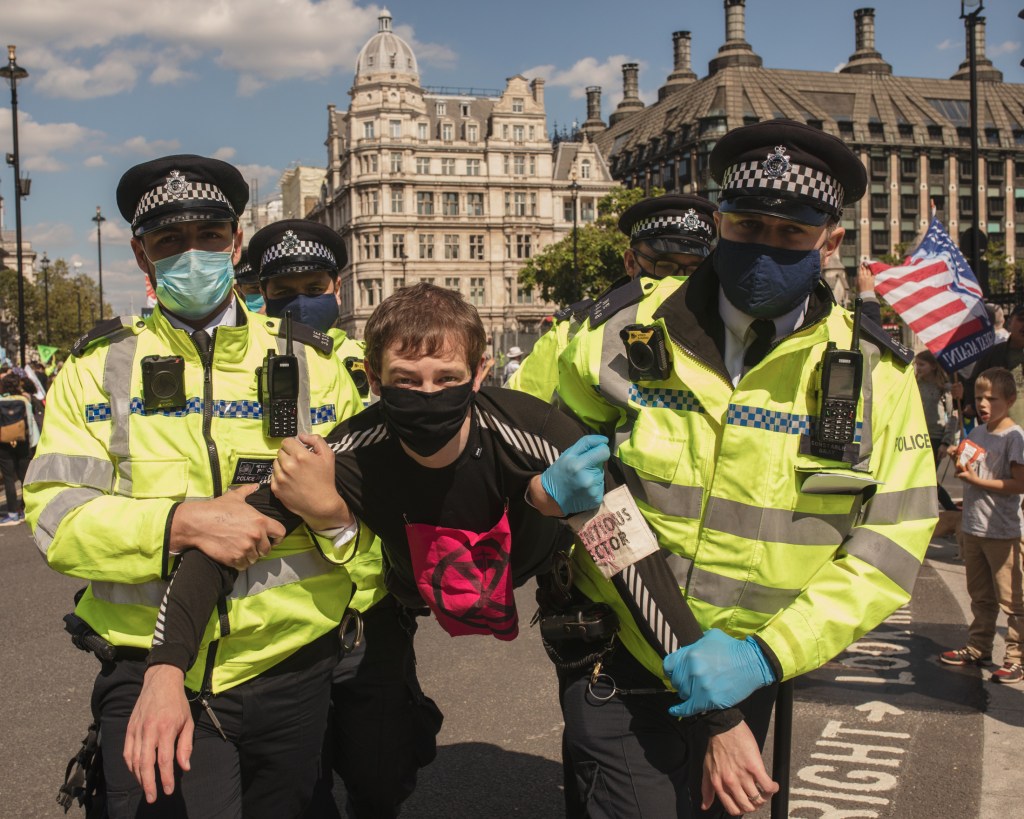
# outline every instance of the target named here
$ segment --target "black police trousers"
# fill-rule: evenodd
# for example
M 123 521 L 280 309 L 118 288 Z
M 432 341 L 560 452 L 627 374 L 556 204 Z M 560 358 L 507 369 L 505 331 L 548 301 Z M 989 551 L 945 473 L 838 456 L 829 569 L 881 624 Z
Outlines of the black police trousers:
M 177 771 L 174 795 L 163 796 L 157 775 L 158 799 L 148 806 L 140 787 L 122 759 L 127 723 L 142 687 L 146 664 L 142 659 L 105 662 L 95 682 L 91 707 L 101 726 L 101 743 L 109 819 L 183 819 L 295 819 L 305 812 L 317 780 L 330 693 L 331 674 L 339 655 L 338 635 L 334 629 L 258 677 L 208 699 L 228 739 L 222 739 L 207 713 L 196 702 L 191 706 L 195 729 L 189 773 Z
M 566 775 L 566 815 L 572 819 L 670 819 L 718 819 L 727 815 L 717 799 L 708 811 L 700 810 L 702 766 L 709 736 L 699 723 L 685 722 L 667 713 L 670 706 L 680 703 L 675 692 L 615 695 L 602 702 L 589 693 L 590 666 L 571 672 L 559 672 L 560 700 L 565 724 L 563 750 Z M 602 672 L 610 676 L 618 689 L 660 689 L 664 684 L 644 668 L 620 643 L 603 663 Z M 766 738 L 777 688 L 777 684 L 758 690 L 738 706 L 762 750 Z
M 306 819 L 336 819 L 340 816 L 331 791 L 334 771 L 342 778 L 346 793 L 346 811 L 349 819 L 391 819 L 398 816 L 400 805 L 414 791 L 418 771 L 436 757 L 436 737 L 444 717 L 434 702 L 421 691 L 417 676 L 413 639 L 416 629 L 415 616 L 388 595 L 363 614 L 363 640 L 360 646 L 347 653 L 334 671 L 322 774 Z

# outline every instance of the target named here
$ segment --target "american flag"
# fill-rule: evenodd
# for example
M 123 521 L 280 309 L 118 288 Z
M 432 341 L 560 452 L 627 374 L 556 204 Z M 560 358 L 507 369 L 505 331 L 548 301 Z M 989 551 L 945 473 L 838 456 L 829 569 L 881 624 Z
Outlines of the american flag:
M 937 219 L 933 217 L 926 233 L 919 245 L 902 265 L 890 267 L 879 261 L 868 264 L 875 276 L 875 289 L 908 325 L 948 371 L 955 371 L 977 360 L 994 342 L 993 329 L 984 305 L 981 287 L 964 257 Z

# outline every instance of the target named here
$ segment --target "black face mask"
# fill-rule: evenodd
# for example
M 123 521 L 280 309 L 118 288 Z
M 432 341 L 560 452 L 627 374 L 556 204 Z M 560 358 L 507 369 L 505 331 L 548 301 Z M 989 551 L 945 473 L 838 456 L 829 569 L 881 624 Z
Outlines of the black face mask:
M 457 434 L 468 412 L 474 396 L 474 384 L 472 379 L 466 383 L 430 393 L 398 387 L 380 386 L 380 396 L 384 419 L 390 433 L 396 436 L 417 454 L 427 457 L 436 453 Z

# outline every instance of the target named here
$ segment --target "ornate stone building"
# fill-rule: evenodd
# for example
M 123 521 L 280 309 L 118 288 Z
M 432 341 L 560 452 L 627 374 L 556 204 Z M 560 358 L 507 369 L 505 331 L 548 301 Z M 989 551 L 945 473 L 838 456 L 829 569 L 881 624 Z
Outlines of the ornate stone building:
M 673 34 L 675 65 L 655 103 L 646 108 L 637 94 L 637 65 L 623 65 L 624 97 L 604 127 L 600 110 L 600 88 L 588 88 L 588 117 L 584 127 L 608 161 L 614 178 L 629 186 L 661 186 L 670 191 L 697 192 L 715 199 L 718 191 L 708 172 L 708 155 L 721 135 L 744 124 L 780 117 L 803 121 L 840 137 L 859 154 L 870 176 L 867 196 L 845 213 L 846 238 L 841 253 L 843 263 L 850 272 L 861 258 L 890 253 L 898 243 L 910 243 L 928 222 L 932 200 L 938 215 L 954 238 L 971 224 L 970 125 L 968 67 L 966 60 L 945 80 L 894 76 L 891 67 L 875 48 L 874 9 L 862 8 L 854 13 L 855 51 L 837 73 L 766 68 L 745 37 L 745 0 L 725 0 L 726 39 L 702 79 L 691 69 L 691 35 L 684 31 Z M 1002 242 L 1010 258 L 1024 254 L 1024 85 L 1007 83 L 986 57 L 984 19 L 976 29 L 980 131 L 980 224 L 991 242 Z
M 425 280 L 460 291 L 478 309 L 498 352 L 523 334 L 528 340 L 555 307 L 518 284 L 518 273 L 528 258 L 572 231 L 574 205 L 579 225 L 595 218 L 597 201 L 614 186 L 606 163 L 591 141 L 553 145 L 547 134 L 543 80 L 512 76 L 500 92 L 422 87 L 415 53 L 392 29 L 392 18 L 385 8 L 379 18 L 379 32 L 368 41 L 358 56 L 348 111 L 328 105 L 327 172 L 318 203 L 309 216 L 338 230 L 346 239 L 351 261 L 341 274 L 341 319 L 346 330 L 359 336 L 373 308 L 400 286 Z M 578 185 L 574 198 L 571 186 L 574 178 Z

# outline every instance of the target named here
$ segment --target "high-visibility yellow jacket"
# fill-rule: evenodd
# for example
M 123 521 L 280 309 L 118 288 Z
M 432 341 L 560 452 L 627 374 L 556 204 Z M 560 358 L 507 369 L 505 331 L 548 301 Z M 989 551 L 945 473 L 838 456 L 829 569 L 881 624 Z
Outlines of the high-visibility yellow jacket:
M 213 498 L 271 465 L 281 441 L 264 437 L 256 374 L 269 348 L 284 352 L 278 321 L 239 307 L 239 326 L 220 326 L 215 331 L 207 367 L 190 335 L 170 325 L 158 306 L 146 321 L 134 317 L 107 321 L 79 343 L 49 392 L 45 430 L 25 482 L 27 520 L 48 563 L 60 572 L 91 581 L 75 611 L 103 637 L 116 646 L 148 648 L 173 558 L 168 551 L 171 516 L 178 502 Z M 339 624 L 353 589 L 347 570 L 323 559 L 305 527 L 300 527 L 248 570 L 241 571 L 226 605 L 229 632 L 223 635 L 216 614 L 208 624 L 198 659 L 186 677 L 188 687 L 216 692 L 253 678 Z M 298 411 L 299 432 L 326 432 L 362 405 L 327 336 L 296 327 L 294 350 L 300 369 Z M 148 356 L 181 356 L 184 360 L 184 408 L 159 411 L 145 409 L 141 364 Z M 368 537 L 360 537 L 360 549 L 368 546 Z M 212 643 L 215 660 L 207 665 Z
M 717 310 L 718 281 L 708 261 L 685 283 L 665 279 L 644 298 L 620 306 L 578 334 L 560 360 L 559 396 L 583 421 L 612 438 L 629 486 L 669 560 L 687 602 L 703 629 L 717 627 L 736 637 L 754 634 L 767 646 L 784 679 L 817 668 L 908 601 L 936 519 L 935 476 L 926 425 L 907 354 L 878 328 L 867 330 L 860 342 L 866 364 L 857 418 L 857 439 L 845 461 L 816 455 L 807 448 L 819 410 L 816 368 L 829 341 L 850 348 L 852 319 L 822 287 L 811 296 L 803 325 L 783 339 L 733 386 L 713 337 L 724 330 Z M 628 377 L 620 329 L 631 323 L 656 324 L 665 332 L 672 369 L 666 380 L 634 383 Z M 664 679 L 660 659 L 648 645 L 609 582 L 605 581 L 583 549 L 576 549 L 577 585 L 589 598 L 610 603 L 619 613 L 622 642 L 647 668 Z
M 571 306 L 563 308 L 555 314 L 555 322 L 550 329 L 539 338 L 520 366 L 511 376 L 505 386 L 531 395 L 541 400 L 550 402 L 556 390 L 558 381 L 558 359 L 585 320 L 586 312 L 593 300 L 588 299 Z
M 382 545 L 378 537 L 374 536 L 368 548 L 356 554 L 346 565 L 355 589 L 350 608 L 360 612 L 365 612 L 387 595 L 383 573 Z M 355 359 L 362 363 L 365 355 L 365 341 L 350 338 L 342 329 L 332 328 L 327 332 L 335 341 L 335 354 L 348 370 L 351 360 Z M 363 406 L 370 404 L 370 394 L 362 398 Z

